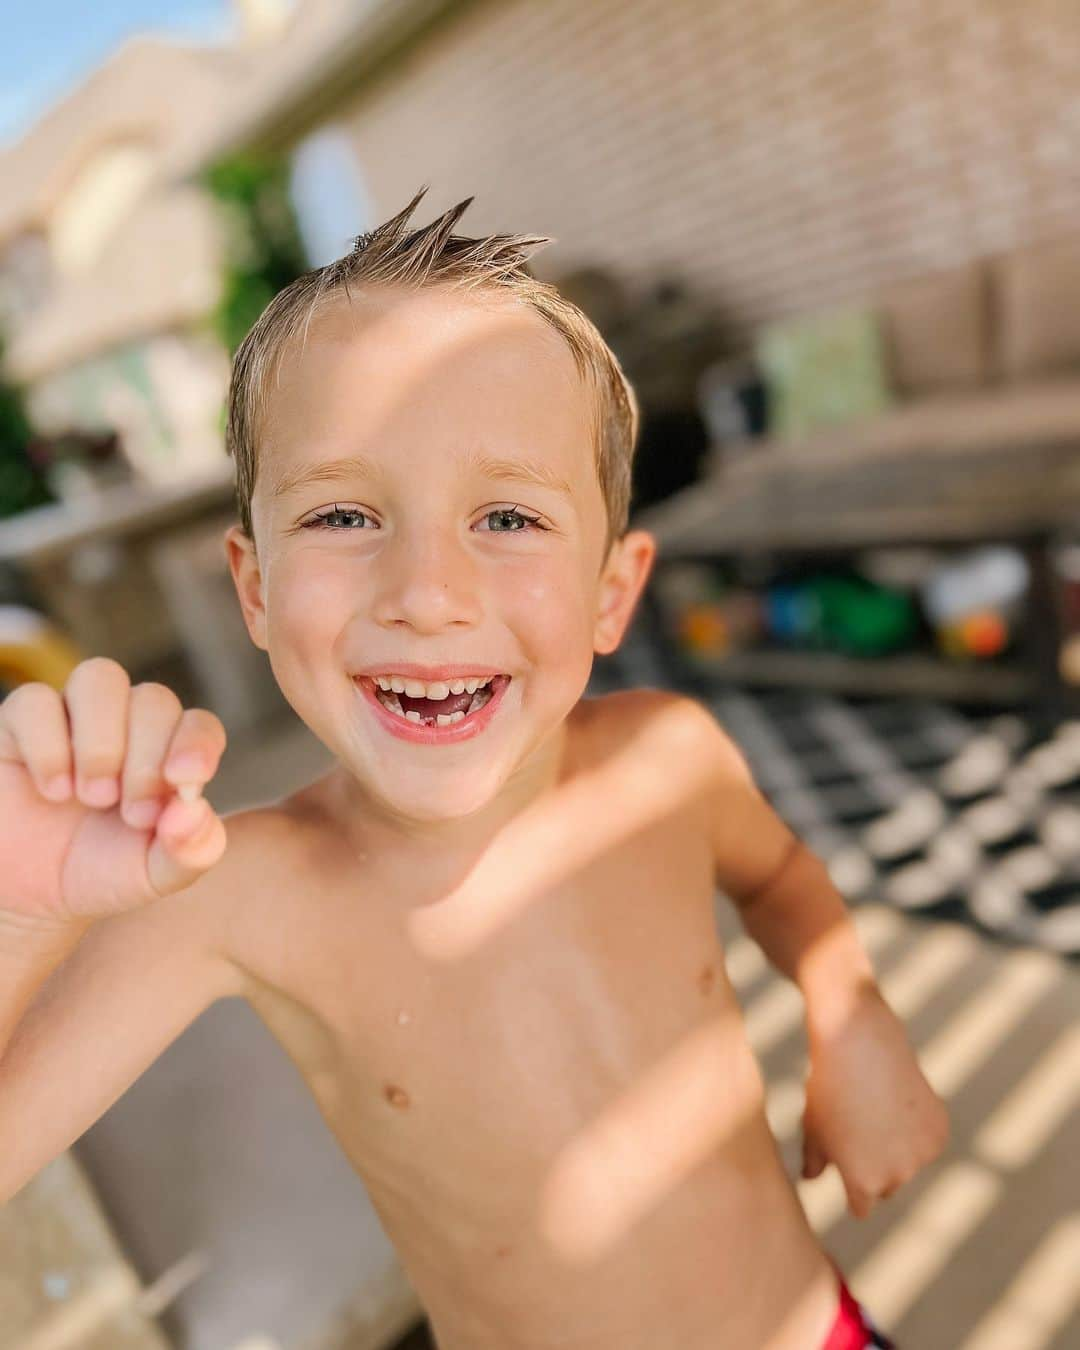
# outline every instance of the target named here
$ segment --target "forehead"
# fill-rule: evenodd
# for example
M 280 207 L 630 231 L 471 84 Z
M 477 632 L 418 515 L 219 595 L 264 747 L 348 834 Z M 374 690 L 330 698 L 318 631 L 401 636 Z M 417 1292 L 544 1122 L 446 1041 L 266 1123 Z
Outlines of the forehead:
M 405 450 L 497 449 L 501 453 L 518 450 L 559 460 L 567 471 L 594 475 L 594 402 L 563 337 L 523 302 L 499 297 L 472 297 L 429 288 L 420 292 L 380 294 L 348 302 L 336 300 L 312 319 L 304 347 L 298 339 L 283 356 L 278 375 L 266 391 L 263 446 L 270 477 L 301 459 L 316 461 L 331 451 L 399 454 Z

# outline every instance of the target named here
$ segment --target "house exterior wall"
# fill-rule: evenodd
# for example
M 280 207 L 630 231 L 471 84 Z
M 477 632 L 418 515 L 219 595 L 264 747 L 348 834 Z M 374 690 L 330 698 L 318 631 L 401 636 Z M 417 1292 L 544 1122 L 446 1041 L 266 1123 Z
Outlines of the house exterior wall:
M 7 356 L 11 373 L 21 381 L 36 382 L 154 331 L 171 331 L 199 321 L 215 303 L 220 286 L 222 231 L 213 205 L 197 186 L 158 180 L 162 160 L 224 106 L 238 73 L 246 69 L 243 56 L 229 50 L 202 50 L 149 37 L 131 38 L 0 157 L 0 320 L 11 338 Z
M 198 185 L 162 181 L 162 161 L 224 105 L 247 58 L 233 50 L 203 50 L 147 36 L 130 39 L 83 83 L 44 115 L 20 141 L 0 155 L 0 328 L 5 338 L 5 370 L 27 388 L 28 407 L 36 429 L 47 434 L 69 429 L 111 427 L 121 432 L 122 453 L 141 477 L 155 482 L 178 478 L 224 459 L 219 417 L 228 376 L 228 357 L 209 330 L 208 318 L 220 294 L 225 249 L 218 207 Z
M 846 299 L 892 281 L 1070 230 L 1080 215 L 1080 9 L 1065 0 L 581 0 L 484 0 L 464 8 L 355 99 L 346 114 L 378 220 L 401 208 L 424 181 L 431 185 L 419 222 L 474 193 L 464 228 L 537 231 L 559 240 L 535 256 L 535 271 L 546 276 L 587 261 L 611 264 L 633 284 L 668 270 L 696 275 L 741 330 L 768 318 Z

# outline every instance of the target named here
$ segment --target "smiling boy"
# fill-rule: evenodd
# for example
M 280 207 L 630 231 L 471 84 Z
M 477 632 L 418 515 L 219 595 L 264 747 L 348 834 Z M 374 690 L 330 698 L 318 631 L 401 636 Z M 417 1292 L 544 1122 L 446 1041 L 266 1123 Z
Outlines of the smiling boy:
M 99 658 L 80 664 L 63 691 L 23 685 L 0 706 L 0 973 L 0 1201 L 85 1130 L 199 1013 L 220 997 L 246 997 L 301 1071 L 328 1125 L 362 1179 L 427 1313 L 441 1350 L 816 1350 L 887 1344 L 858 1307 L 810 1227 L 766 1122 L 762 1080 L 725 967 L 712 909 L 717 886 L 737 905 L 747 931 L 804 995 L 809 1049 L 804 1176 L 835 1162 L 859 1217 L 941 1153 L 949 1127 L 824 868 L 768 807 L 736 747 L 697 701 L 654 689 L 584 699 L 594 654 L 616 650 L 647 579 L 656 546 L 647 532 L 626 529 L 638 408 L 616 360 L 585 316 L 528 272 L 526 254 L 544 238 L 453 235 L 466 200 L 422 230 L 407 227 L 421 194 L 344 258 L 297 280 L 270 303 L 235 356 L 227 437 L 237 465 L 239 519 L 224 542 L 246 624 L 292 707 L 335 756 L 331 771 L 283 800 L 218 819 L 201 795 L 226 745 L 219 719 Z

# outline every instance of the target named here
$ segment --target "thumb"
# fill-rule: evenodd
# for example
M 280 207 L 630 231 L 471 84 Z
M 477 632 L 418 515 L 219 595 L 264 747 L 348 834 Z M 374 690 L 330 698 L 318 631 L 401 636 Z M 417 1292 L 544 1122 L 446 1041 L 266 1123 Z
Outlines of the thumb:
M 802 1176 L 807 1179 L 812 1179 L 816 1177 L 823 1171 L 829 1160 L 820 1145 L 812 1128 L 804 1122 L 803 1158 Z
M 227 838 L 224 824 L 204 797 L 200 796 L 188 801 L 178 796 L 170 801 L 158 820 L 146 854 L 146 874 L 156 895 L 163 896 L 186 888 L 220 859 L 226 850 Z
M 178 796 L 168 802 L 152 830 L 138 830 L 123 823 L 118 810 L 104 811 L 84 808 L 78 803 L 72 810 L 77 817 L 62 866 L 62 883 L 64 900 L 72 916 L 101 917 L 134 909 L 189 886 L 221 858 L 227 847 L 226 827 L 203 797 L 190 802 Z

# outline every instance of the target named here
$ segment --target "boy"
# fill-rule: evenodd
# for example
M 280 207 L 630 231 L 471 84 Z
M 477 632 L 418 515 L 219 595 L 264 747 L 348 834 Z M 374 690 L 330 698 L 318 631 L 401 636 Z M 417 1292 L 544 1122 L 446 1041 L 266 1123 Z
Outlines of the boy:
M 201 795 L 226 745 L 220 720 L 100 657 L 81 663 L 63 691 L 22 685 L 0 706 L 0 1202 L 76 1139 L 193 1019 L 218 997 L 247 997 L 303 1074 L 330 1128 L 361 1177 L 445 1350 L 807 1350 L 880 1344 L 808 1224 L 766 1123 L 763 1086 L 720 951 L 712 907 L 717 884 L 738 905 L 747 930 L 805 996 L 809 1047 L 804 1175 L 835 1161 L 859 1217 L 941 1152 L 949 1129 L 824 867 L 768 808 L 736 747 L 697 701 L 654 689 L 583 700 L 593 655 L 617 648 L 650 571 L 655 541 L 626 527 L 637 406 L 617 362 L 587 318 L 529 272 L 525 252 L 546 238 L 451 234 L 470 197 L 422 230 L 406 229 L 424 188 L 404 211 L 272 300 L 235 355 L 227 440 L 237 463 L 239 518 L 224 540 L 246 625 L 294 709 L 336 756 L 332 771 L 283 800 L 219 820 Z

